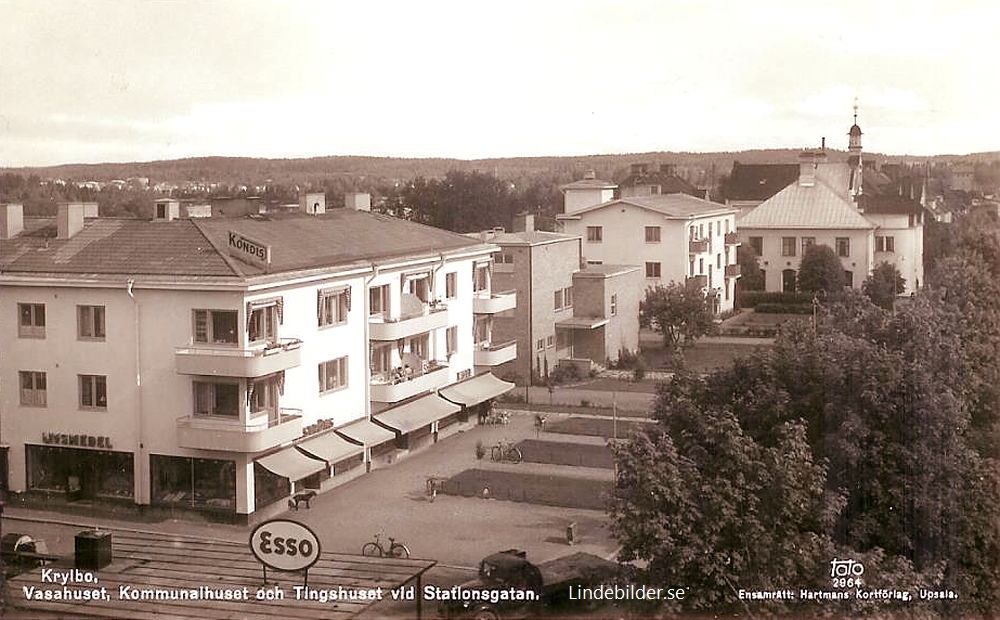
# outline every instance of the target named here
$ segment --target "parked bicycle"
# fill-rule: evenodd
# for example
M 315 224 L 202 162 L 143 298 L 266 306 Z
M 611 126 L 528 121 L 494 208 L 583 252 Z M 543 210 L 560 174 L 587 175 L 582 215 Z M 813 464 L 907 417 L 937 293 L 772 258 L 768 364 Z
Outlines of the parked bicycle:
M 494 409 L 489 411 L 484 422 L 491 425 L 505 425 L 509 423 L 510 419 L 508 411 L 498 409 Z
M 380 533 L 376 533 L 374 541 L 365 543 L 362 548 L 362 555 L 372 557 L 383 557 L 406 558 L 410 558 L 410 552 L 407 546 L 391 537 L 388 538 L 389 542 L 388 547 L 384 546 L 380 539 Z
M 515 463 L 521 463 L 523 456 L 519 448 L 510 441 L 500 440 L 496 445 L 492 447 L 491 454 L 491 459 L 496 462 L 509 461 Z

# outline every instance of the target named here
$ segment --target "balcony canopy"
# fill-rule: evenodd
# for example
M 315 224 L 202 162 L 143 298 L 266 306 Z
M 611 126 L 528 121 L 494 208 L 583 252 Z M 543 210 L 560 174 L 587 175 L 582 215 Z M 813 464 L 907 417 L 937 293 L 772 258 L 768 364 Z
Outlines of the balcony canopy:
M 556 322 L 555 327 L 565 329 L 572 329 L 591 330 L 606 325 L 610 319 L 599 317 L 572 317 Z
M 461 410 L 459 406 L 440 398 L 435 394 L 431 394 L 379 413 L 376 417 L 379 422 L 405 434 L 423 427 Z
M 485 373 L 462 382 L 439 390 L 440 396 L 454 403 L 462 405 L 475 405 L 505 393 L 514 388 L 514 384 L 499 379 L 491 373 Z
M 334 432 L 327 433 L 298 443 L 297 448 L 312 457 L 325 460 L 330 465 L 364 452 L 364 447 L 350 442 Z
M 326 468 L 326 462 L 309 457 L 293 447 L 289 447 L 255 460 L 263 467 L 274 474 L 287 478 L 293 482 L 319 472 Z
M 395 440 L 395 433 L 385 428 L 374 423 L 366 418 L 352 423 L 337 430 L 337 433 L 351 440 L 360 442 L 366 446 L 374 446 L 388 441 Z

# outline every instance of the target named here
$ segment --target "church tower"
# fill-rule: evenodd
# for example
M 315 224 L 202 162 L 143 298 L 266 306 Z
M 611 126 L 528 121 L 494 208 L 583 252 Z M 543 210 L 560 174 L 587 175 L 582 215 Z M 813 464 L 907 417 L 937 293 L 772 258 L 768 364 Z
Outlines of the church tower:
M 849 132 L 848 159 L 848 164 L 851 171 L 850 194 L 855 201 L 858 201 L 859 197 L 863 192 L 862 184 L 863 174 L 862 151 L 861 137 L 862 133 L 861 129 L 857 123 L 858 109 L 857 99 L 855 100 L 854 107 L 854 123 L 850 128 Z

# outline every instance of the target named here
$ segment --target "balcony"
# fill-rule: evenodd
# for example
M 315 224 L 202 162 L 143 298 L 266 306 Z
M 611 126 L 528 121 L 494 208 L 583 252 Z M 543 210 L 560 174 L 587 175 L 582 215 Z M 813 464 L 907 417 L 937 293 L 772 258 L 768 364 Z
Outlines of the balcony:
M 495 292 L 488 295 L 477 295 L 473 297 L 473 312 L 477 314 L 494 314 L 513 309 L 516 307 L 516 291 L 512 290 L 511 291 Z
M 496 344 L 484 343 L 476 348 L 474 352 L 474 366 L 496 366 L 514 360 L 517 354 L 516 344 L 516 340 L 512 340 L 507 342 Z
M 413 370 L 408 374 L 402 369 L 395 369 L 389 372 L 373 373 L 371 378 L 370 389 L 370 397 L 372 401 L 389 403 L 401 401 L 416 395 L 436 389 L 446 384 L 449 378 L 448 365 L 433 361 L 423 363 L 421 370 Z
M 386 318 L 382 316 L 373 316 L 369 318 L 371 340 L 388 341 L 397 340 L 438 329 L 446 328 L 448 324 L 448 314 L 444 305 L 439 303 L 432 304 L 424 302 L 414 295 L 405 294 L 402 296 L 401 311 L 398 317 Z
M 246 349 L 209 344 L 180 347 L 175 349 L 175 357 L 176 367 L 179 374 L 194 375 L 240 377 L 259 377 L 300 366 L 300 348 L 302 341 L 297 339 L 282 339 L 263 346 Z
M 725 233 L 724 241 L 725 245 L 732 246 L 737 246 L 741 243 L 736 232 Z
M 731 264 L 725 266 L 725 277 L 739 277 L 741 274 L 741 264 Z
M 691 239 L 693 240 L 689 240 L 689 253 L 694 254 L 701 253 L 705 253 L 709 251 L 709 243 L 708 239 L 701 239 L 697 240 Z
M 176 420 L 178 446 L 184 448 L 244 453 L 257 453 L 294 440 L 302 435 L 302 421 L 301 410 L 281 408 L 275 417 L 263 415 L 251 419 L 249 423 L 243 424 L 237 419 L 218 416 L 184 416 Z
M 693 285 L 698 288 L 704 288 L 708 286 L 708 280 L 707 275 L 698 275 L 694 276 L 690 276 L 686 279 L 687 285 Z

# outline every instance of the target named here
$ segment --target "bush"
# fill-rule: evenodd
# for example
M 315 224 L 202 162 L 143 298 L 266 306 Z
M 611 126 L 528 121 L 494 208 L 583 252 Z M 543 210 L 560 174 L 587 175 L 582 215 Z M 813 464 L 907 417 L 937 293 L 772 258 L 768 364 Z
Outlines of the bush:
M 744 291 L 742 295 L 741 302 L 742 307 L 749 308 L 756 308 L 758 304 L 762 303 L 773 304 L 812 304 L 813 293 L 766 292 L 760 291 Z
M 643 380 L 645 376 L 646 370 L 645 363 L 641 357 L 639 357 L 636 362 L 633 369 L 633 378 L 635 382 L 639 382 Z
M 627 349 L 620 349 L 618 359 L 616 363 L 609 363 L 609 368 L 618 369 L 631 369 L 635 368 L 637 364 L 641 362 L 641 357 L 637 352 L 633 352 Z
M 758 313 L 785 314 L 802 314 L 804 315 L 811 314 L 813 310 L 812 304 L 803 305 L 803 304 L 764 303 L 759 303 L 754 310 Z
M 549 380 L 551 384 L 556 385 L 578 381 L 581 379 L 578 368 L 575 364 L 568 364 L 566 365 L 560 365 L 551 370 L 549 374 Z
M 485 457 L 486 450 L 481 440 L 476 442 L 475 449 L 475 453 L 477 460 L 481 460 Z

